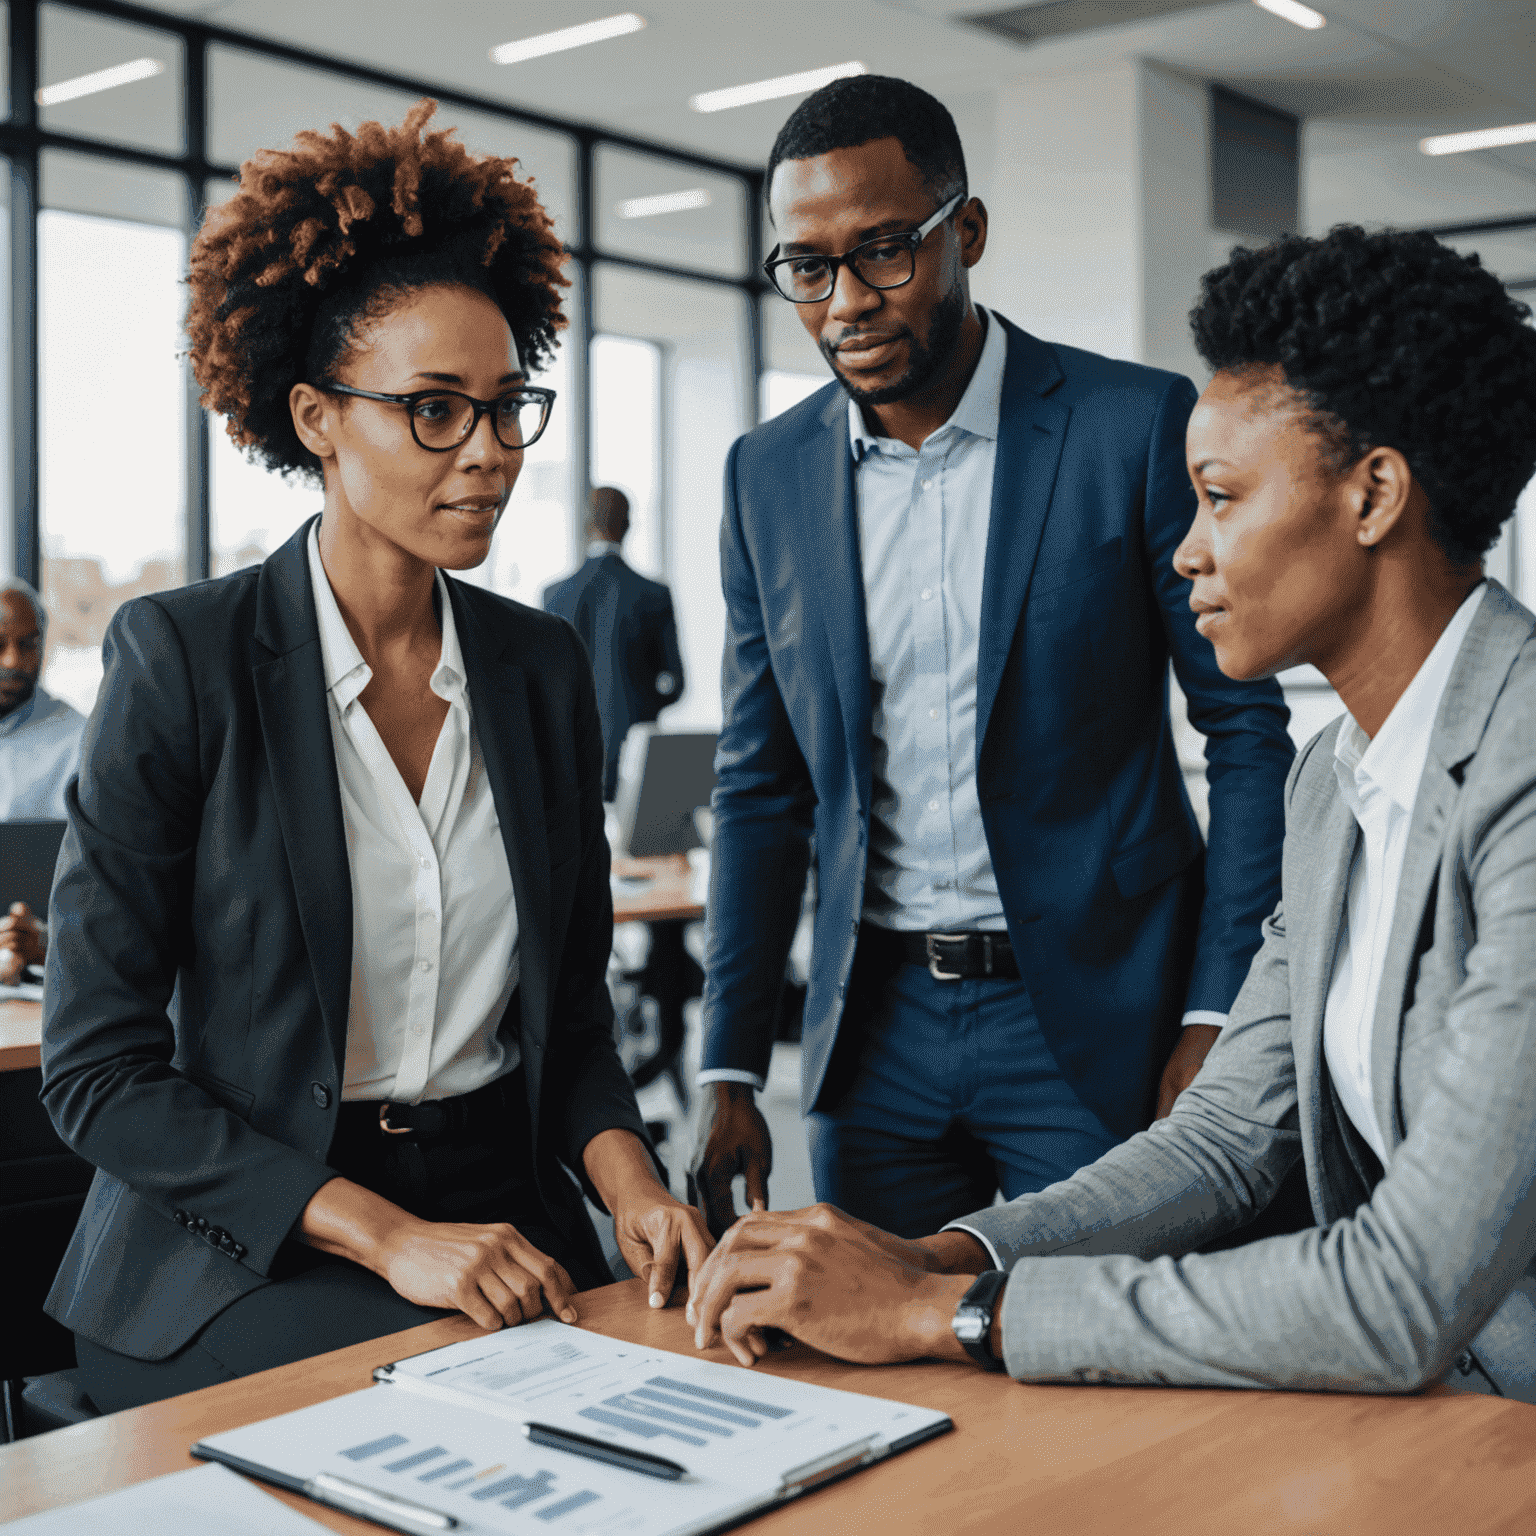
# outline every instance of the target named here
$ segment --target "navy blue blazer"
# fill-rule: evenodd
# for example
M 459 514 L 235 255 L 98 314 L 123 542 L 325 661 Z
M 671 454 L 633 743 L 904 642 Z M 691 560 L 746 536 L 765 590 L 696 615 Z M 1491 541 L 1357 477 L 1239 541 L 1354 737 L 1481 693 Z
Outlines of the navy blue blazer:
M 605 799 L 615 798 L 618 763 L 624 739 L 631 724 L 655 722 L 661 709 L 680 700 L 685 682 L 670 591 L 665 585 L 638 574 L 616 553 L 609 552 L 589 558 L 575 573 L 544 589 L 542 607 L 575 625 L 592 661 L 605 743 Z M 671 692 L 663 692 L 658 685 L 664 673 L 672 678 Z
M 1170 562 L 1196 511 L 1182 446 L 1196 391 L 1185 377 L 1038 340 L 1003 320 L 1008 342 L 984 579 L 977 685 L 977 777 L 984 829 L 1014 949 L 1044 1032 L 1065 1077 L 1111 1130 L 1126 1136 L 1149 1120 L 1162 1067 L 1185 1010 L 1229 1010 L 1278 897 L 1283 785 L 1294 754 L 1279 686 L 1226 680 L 1187 606 L 1190 587 Z M 727 609 L 702 1066 L 767 1073 L 776 1005 L 813 842 L 819 879 L 811 972 L 804 1016 L 802 1109 L 831 1106 L 842 1086 L 839 1034 L 863 903 L 871 793 L 870 673 L 845 392 L 836 383 L 736 441 L 726 463 L 721 565 Z M 1168 714 L 1166 676 L 1170 655 L 1196 727 L 1207 735 L 1211 844 L 1206 852 L 1184 788 Z
M 43 1100 L 62 1140 L 99 1169 L 45 1308 L 55 1319 L 104 1347 L 147 1361 L 171 1355 L 226 1305 L 268 1282 L 273 1262 L 314 1192 L 335 1175 L 326 1162 L 340 1104 L 352 970 L 351 879 L 305 540 L 308 523 L 258 568 L 125 604 L 106 634 L 104 683 L 87 729 L 53 893 L 43 1032 Z M 583 1177 L 581 1149 L 605 1128 L 646 1132 L 614 1045 L 606 979 L 612 913 L 600 796 L 600 733 L 587 661 L 565 623 L 464 582 L 448 580 L 477 734 L 507 853 L 519 922 L 520 982 L 500 1029 L 519 1041 L 532 1126 L 536 1181 L 553 1224 L 599 1267 L 602 1253 L 569 1170 Z M 173 1219 L 179 1210 L 206 1223 L 202 1234 Z

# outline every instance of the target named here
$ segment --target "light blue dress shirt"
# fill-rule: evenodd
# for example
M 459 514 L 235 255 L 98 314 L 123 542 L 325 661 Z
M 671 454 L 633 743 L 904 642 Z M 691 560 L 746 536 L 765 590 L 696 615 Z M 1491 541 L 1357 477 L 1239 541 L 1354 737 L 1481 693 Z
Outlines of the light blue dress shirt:
M 901 441 L 871 435 L 856 401 L 848 402 L 872 686 L 872 802 L 864 917 L 887 928 L 915 931 L 1002 930 L 1006 925 L 983 828 L 976 781 L 976 691 L 982 596 L 1006 348 L 1003 326 L 987 320 L 983 349 L 969 384 L 951 418 L 916 450 Z
M 64 819 L 64 790 L 76 771 L 85 718 L 67 703 L 38 687 L 28 702 L 0 718 L 0 819 Z

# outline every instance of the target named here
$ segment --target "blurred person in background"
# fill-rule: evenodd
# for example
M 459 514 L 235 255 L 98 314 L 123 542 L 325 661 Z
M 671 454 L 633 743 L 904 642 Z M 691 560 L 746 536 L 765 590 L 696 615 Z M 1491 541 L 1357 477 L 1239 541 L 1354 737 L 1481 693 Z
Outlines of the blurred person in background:
M 616 796 L 619 759 L 630 725 L 655 722 L 662 709 L 679 701 L 684 690 L 684 676 L 671 595 L 667 586 L 636 573 L 622 558 L 622 544 L 630 528 L 628 499 L 617 488 L 599 487 L 592 491 L 589 510 L 587 559 L 576 572 L 544 589 L 543 608 L 575 625 L 592 662 L 605 745 L 604 800 L 612 801 Z
M 425 132 L 434 104 L 419 102 L 400 127 L 309 133 L 244 165 L 239 192 L 211 211 L 191 250 L 190 357 L 206 403 L 265 467 L 323 483 L 324 509 L 257 568 L 124 604 L 112 621 L 55 884 L 43 1031 L 43 1100 L 63 1140 L 99 1169 L 46 1306 L 73 1333 L 87 1393 L 108 1413 L 460 1312 L 489 1330 L 551 1312 L 575 1322 L 572 1293 L 612 1279 L 581 1191 L 612 1213 L 619 1252 L 664 1306 L 680 1264 L 699 1265 L 711 1246 L 698 1214 L 668 1194 L 615 1047 L 606 972 L 613 922 L 601 797 L 603 749 L 589 665 L 568 625 L 444 573 L 481 566 L 555 393 L 529 383 L 557 342 L 565 254 L 532 188 L 509 158 L 473 156 L 446 131 Z
M 65 787 L 76 772 L 85 718 L 67 703 L 49 694 L 39 683 L 46 643 L 47 611 L 39 594 L 26 581 L 13 577 L 0 579 L 0 820 L 61 819 L 65 816 Z M 23 902 L 14 902 L 0 919 L 0 985 L 19 981 L 27 966 L 42 964 L 46 946 L 45 922 Z

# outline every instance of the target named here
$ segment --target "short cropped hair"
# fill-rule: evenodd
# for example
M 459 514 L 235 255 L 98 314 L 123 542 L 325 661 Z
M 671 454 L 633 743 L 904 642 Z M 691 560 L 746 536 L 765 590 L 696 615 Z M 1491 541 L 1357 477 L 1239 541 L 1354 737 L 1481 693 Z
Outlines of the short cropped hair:
M 1426 232 L 1367 231 L 1339 224 L 1322 239 L 1286 236 L 1261 249 L 1236 248 L 1226 265 L 1205 274 L 1191 320 L 1197 350 L 1212 370 L 1234 372 L 1278 365 L 1286 383 L 1303 400 L 1309 425 L 1328 443 L 1334 469 L 1341 472 L 1376 446 L 1401 451 L 1429 501 L 1431 536 L 1458 565 L 1478 562 L 1494 542 L 1536 467 L 1536 331 L 1527 323 L 1532 312 L 1472 255 L 1462 255 Z
M 878 75 L 861 75 L 835 80 L 807 97 L 784 123 L 771 150 L 764 189 L 770 189 L 776 168 L 783 160 L 803 160 L 888 137 L 897 139 L 908 162 L 920 173 L 927 188 L 939 203 L 968 192 L 965 161 L 960 139 L 951 114 L 935 97 L 907 81 Z
M 565 253 L 529 181 L 516 179 L 516 159 L 472 155 L 445 130 L 423 133 L 436 104 L 423 99 L 396 128 L 365 122 L 354 135 L 333 124 L 329 134 L 301 132 L 290 151 L 261 151 L 241 168 L 240 191 L 210 212 L 191 249 L 189 332 L 192 368 L 208 408 L 227 417 L 229 436 L 270 469 L 320 479 L 321 462 L 303 446 L 293 426 L 288 397 L 295 382 L 322 383 L 348 355 L 363 324 L 380 317 L 410 292 L 441 284 L 464 284 L 488 295 L 508 320 L 524 369 L 532 372 L 550 357 L 563 319 L 560 300 Z
M 9 593 L 13 593 L 25 599 L 33 610 L 38 627 L 40 641 L 45 643 L 48 623 L 48 611 L 40 593 L 29 583 L 20 577 L 10 576 L 0 578 L 0 598 Z

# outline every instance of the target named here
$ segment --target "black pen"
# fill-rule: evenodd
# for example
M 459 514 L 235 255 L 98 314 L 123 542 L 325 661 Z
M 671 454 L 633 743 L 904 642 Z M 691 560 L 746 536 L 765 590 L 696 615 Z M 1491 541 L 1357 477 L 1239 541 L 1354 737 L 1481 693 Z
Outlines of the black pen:
M 523 1423 L 523 1432 L 530 1442 L 543 1446 L 562 1450 L 664 1480 L 678 1480 L 688 1475 L 687 1469 L 677 1462 L 645 1451 L 633 1450 L 578 1433 L 539 1423 Z

